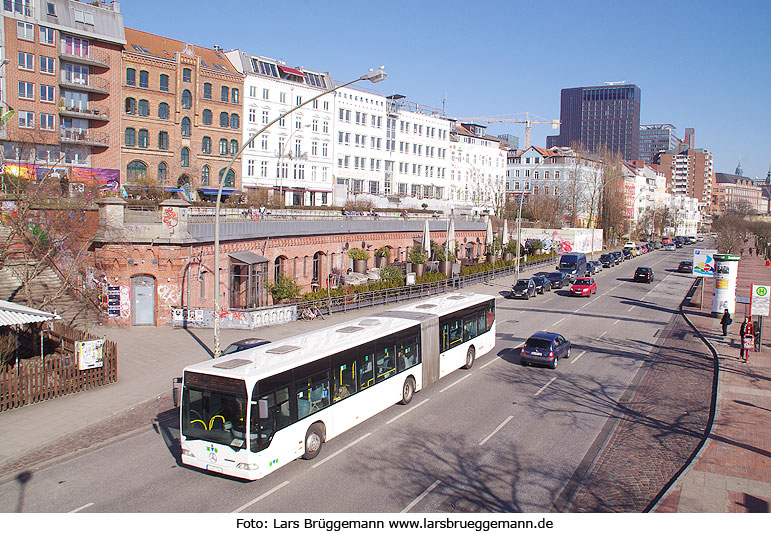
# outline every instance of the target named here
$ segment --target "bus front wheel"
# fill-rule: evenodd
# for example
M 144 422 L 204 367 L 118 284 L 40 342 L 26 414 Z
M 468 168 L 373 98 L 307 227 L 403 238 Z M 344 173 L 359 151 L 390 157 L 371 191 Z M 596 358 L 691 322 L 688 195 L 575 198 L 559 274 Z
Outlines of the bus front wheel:
M 474 347 L 470 347 L 467 352 L 465 365 L 464 366 L 465 369 L 470 369 L 473 365 L 475 358 L 475 351 Z
M 313 424 L 307 431 L 305 439 L 305 452 L 302 457 L 307 460 L 312 460 L 320 453 L 323 442 L 323 430 L 319 424 Z
M 414 395 L 415 391 L 415 382 L 412 377 L 408 377 L 405 381 L 403 387 L 402 397 L 401 404 L 406 405 L 410 403 Z

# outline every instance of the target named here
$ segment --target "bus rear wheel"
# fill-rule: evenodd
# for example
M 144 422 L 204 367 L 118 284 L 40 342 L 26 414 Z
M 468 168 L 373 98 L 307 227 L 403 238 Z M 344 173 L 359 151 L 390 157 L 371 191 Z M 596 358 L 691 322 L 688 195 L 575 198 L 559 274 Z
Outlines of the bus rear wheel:
M 414 395 L 415 391 L 415 382 L 412 377 L 408 377 L 405 381 L 403 387 L 401 404 L 406 405 L 410 403 Z
M 465 365 L 464 366 L 465 369 L 470 369 L 473 365 L 475 358 L 475 351 L 474 347 L 470 347 L 467 352 Z
M 305 452 L 302 459 L 311 460 L 318 456 L 321 450 L 323 442 L 323 430 L 319 424 L 312 424 L 309 428 L 306 434 L 305 441 Z

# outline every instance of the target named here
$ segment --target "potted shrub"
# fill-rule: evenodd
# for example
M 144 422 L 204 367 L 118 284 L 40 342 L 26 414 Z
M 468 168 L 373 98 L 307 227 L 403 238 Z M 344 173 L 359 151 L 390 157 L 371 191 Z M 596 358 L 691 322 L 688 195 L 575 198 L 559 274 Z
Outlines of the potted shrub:
M 298 297 L 302 289 L 295 281 L 292 277 L 282 274 L 280 274 L 275 282 L 270 286 L 270 290 L 274 304 L 281 303 L 286 300 Z
M 511 240 L 513 241 L 508 242 L 504 248 L 504 256 L 503 254 L 504 261 L 512 261 L 516 255 L 517 245 L 515 240 Z
M 444 274 L 449 277 L 451 273 L 452 265 L 455 260 L 455 246 L 453 241 L 447 248 L 446 251 L 444 245 L 438 248 L 436 252 L 437 258 L 440 261 L 438 266 L 439 272 Z
M 390 259 L 391 254 L 390 249 L 386 246 L 382 246 L 375 251 L 375 266 L 379 268 L 385 267 L 388 263 Z
M 353 268 L 354 272 L 361 273 L 367 273 L 367 261 L 370 256 L 366 250 L 358 248 L 353 248 L 348 251 L 349 256 L 353 261 Z
M 426 258 L 426 253 L 422 246 L 417 244 L 412 246 L 409 255 L 409 259 L 412 264 L 412 271 L 418 276 L 422 276 L 424 272 L 425 268 Z
M 500 241 L 498 238 L 495 238 L 492 244 L 487 246 L 486 257 L 486 262 L 489 263 L 494 264 L 496 261 L 501 248 Z

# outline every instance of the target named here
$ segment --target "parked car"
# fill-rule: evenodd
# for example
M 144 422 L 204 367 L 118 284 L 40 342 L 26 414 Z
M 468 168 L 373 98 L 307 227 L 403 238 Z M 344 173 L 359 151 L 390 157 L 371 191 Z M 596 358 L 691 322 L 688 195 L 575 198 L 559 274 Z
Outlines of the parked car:
M 613 256 L 615 260 L 615 264 L 617 264 L 621 263 L 624 259 L 624 254 L 620 251 L 615 251 L 611 253 Z
M 569 358 L 571 349 L 571 342 L 559 334 L 546 332 L 537 332 L 528 338 L 521 350 L 520 355 L 521 365 L 536 364 L 546 365 L 555 369 L 560 358 Z
M 598 260 L 594 260 L 589 263 L 594 267 L 593 272 L 594 273 L 601 271 L 602 271 L 603 267 L 602 263 Z
M 558 289 L 570 284 L 570 277 L 566 274 L 562 272 L 551 272 L 544 275 L 550 282 L 552 287 Z
M 633 258 L 635 255 L 634 249 L 630 247 L 626 247 L 622 249 L 623 256 L 625 260 Z
M 635 242 L 631 241 L 624 243 L 624 248 L 630 248 L 634 249 L 636 247 Z
M 688 260 L 684 260 L 679 263 L 678 268 L 678 272 L 683 273 L 692 273 L 693 269 L 693 266 L 692 261 Z
M 230 354 L 235 352 L 239 352 L 248 349 L 263 345 L 271 342 L 268 340 L 256 338 L 246 338 L 232 343 L 222 351 L 222 355 Z
M 528 299 L 533 296 L 537 295 L 535 284 L 532 279 L 528 278 L 526 279 L 520 279 L 512 286 L 511 297 L 516 298 L 523 298 Z
M 676 237 L 674 240 L 674 244 L 676 248 L 682 248 L 684 244 L 683 239 L 680 237 Z
M 596 293 L 597 287 L 596 283 L 594 279 L 590 277 L 586 277 L 577 279 L 571 287 L 570 292 L 570 296 L 589 296 Z
M 664 250 L 667 251 L 675 251 L 676 247 L 674 243 L 669 243 L 664 245 Z
M 634 277 L 634 281 L 650 283 L 654 280 L 654 273 L 652 269 L 648 267 L 638 267 L 635 272 Z
M 551 291 L 551 283 L 546 277 L 542 275 L 538 275 L 533 277 L 532 279 L 535 284 L 536 290 L 538 293 L 543 294 L 547 291 Z
M 615 257 L 610 253 L 605 253 L 601 255 L 599 260 L 603 267 L 611 267 L 615 266 L 616 262 Z
M 594 265 L 594 261 L 587 261 L 586 266 L 586 270 L 584 274 L 584 276 L 590 276 L 595 274 L 596 272 L 596 268 Z

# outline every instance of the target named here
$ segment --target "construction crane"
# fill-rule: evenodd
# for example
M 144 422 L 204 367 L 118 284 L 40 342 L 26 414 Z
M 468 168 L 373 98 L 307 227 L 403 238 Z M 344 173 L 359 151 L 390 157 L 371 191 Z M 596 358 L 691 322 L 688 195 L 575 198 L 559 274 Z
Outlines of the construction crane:
M 550 120 L 531 113 L 526 112 L 524 113 L 518 113 L 511 116 L 516 116 L 520 114 L 524 114 L 525 118 L 487 117 L 464 117 L 456 119 L 461 122 L 474 122 L 497 123 L 516 123 L 525 124 L 525 149 L 530 148 L 530 133 L 531 125 L 536 124 L 551 124 L 553 129 L 557 129 L 560 124 L 559 120 Z M 531 116 L 541 119 L 543 121 L 531 120 Z

